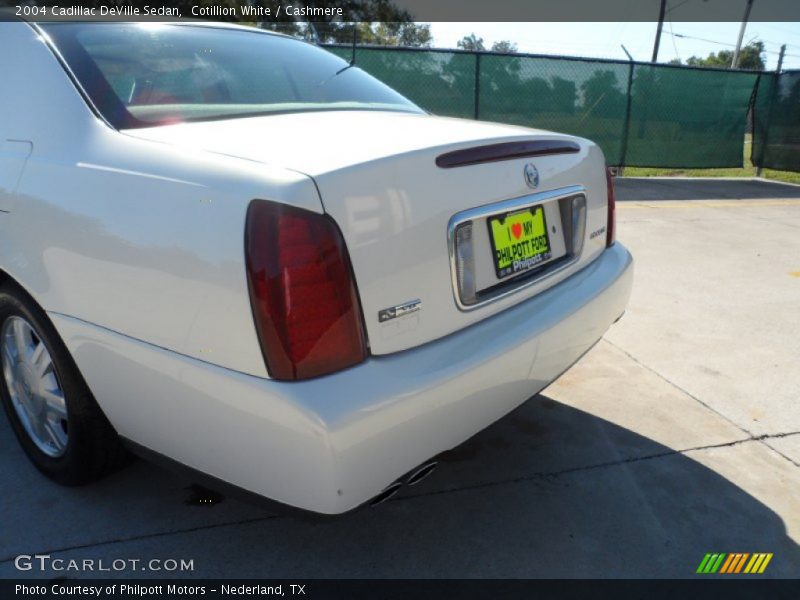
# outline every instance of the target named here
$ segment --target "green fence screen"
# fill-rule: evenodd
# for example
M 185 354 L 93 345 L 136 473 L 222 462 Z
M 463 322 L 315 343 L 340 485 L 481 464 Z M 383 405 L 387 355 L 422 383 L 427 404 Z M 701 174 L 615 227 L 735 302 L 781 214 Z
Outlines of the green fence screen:
M 502 55 L 483 55 L 480 59 L 479 119 L 529 126 L 574 134 L 589 138 L 600 144 L 611 164 L 622 161 L 624 132 L 627 109 L 627 84 L 629 73 L 628 65 Z
M 748 111 L 758 77 L 757 73 L 648 65 L 635 65 L 631 93 L 631 114 L 626 165 L 637 166 L 702 168 L 725 167 L 741 167 L 743 163 L 743 149 Z
M 686 168 L 742 167 L 747 116 L 752 108 L 755 117 L 754 158 L 764 147 L 763 160 L 782 169 L 800 170 L 800 147 L 790 142 L 799 138 L 800 73 L 782 74 L 777 85 L 773 85 L 774 74 L 607 60 L 492 53 L 360 46 L 355 50 L 356 64 L 434 114 L 508 123 L 569 133 L 591 139 L 601 146 L 610 165 Z M 351 46 L 328 46 L 329 50 L 348 60 L 354 55 Z
M 763 75 L 758 87 L 754 107 L 754 130 L 752 154 L 752 161 L 755 165 L 774 169 L 800 171 L 800 71 L 788 71 L 779 75 L 767 74 Z

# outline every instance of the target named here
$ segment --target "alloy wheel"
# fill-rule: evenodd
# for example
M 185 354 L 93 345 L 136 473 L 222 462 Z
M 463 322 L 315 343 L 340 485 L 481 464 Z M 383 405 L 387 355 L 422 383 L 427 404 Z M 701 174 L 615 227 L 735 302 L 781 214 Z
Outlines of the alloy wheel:
M 48 349 L 33 327 L 23 317 L 11 316 L 4 323 L 0 332 L 0 362 L 12 405 L 26 433 L 38 448 L 49 457 L 58 458 L 66 452 L 68 440 L 68 415 L 64 393 Z

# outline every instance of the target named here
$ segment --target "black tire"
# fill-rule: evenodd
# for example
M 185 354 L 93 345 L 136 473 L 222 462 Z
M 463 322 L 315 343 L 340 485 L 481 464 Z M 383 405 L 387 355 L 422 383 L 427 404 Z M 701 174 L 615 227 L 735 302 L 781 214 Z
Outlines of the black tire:
M 101 410 L 62 341 L 47 316 L 26 293 L 13 284 L 6 282 L 0 285 L 0 332 L 7 320 L 12 317 L 20 317 L 28 323 L 49 353 L 65 399 L 67 414 L 67 443 L 62 455 L 51 457 L 40 449 L 25 429 L 13 405 L 6 380 L 0 368 L 0 399 L 16 436 L 23 449 L 36 468 L 48 477 L 63 485 L 73 486 L 86 484 L 98 480 L 130 462 L 131 456 L 122 445 L 116 432 Z M 6 359 L 0 355 L 0 367 Z

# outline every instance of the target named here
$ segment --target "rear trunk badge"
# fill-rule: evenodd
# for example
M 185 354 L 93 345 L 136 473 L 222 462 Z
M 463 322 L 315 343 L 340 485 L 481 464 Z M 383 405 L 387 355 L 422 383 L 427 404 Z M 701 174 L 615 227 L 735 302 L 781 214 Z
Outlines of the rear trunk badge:
M 533 163 L 527 163 L 524 168 L 524 177 L 526 182 L 529 187 L 534 188 L 538 187 L 540 179 L 538 170 Z
M 381 310 L 378 313 L 378 320 L 381 323 L 403 316 L 419 311 L 421 308 L 421 300 L 416 299 L 398 305 Z

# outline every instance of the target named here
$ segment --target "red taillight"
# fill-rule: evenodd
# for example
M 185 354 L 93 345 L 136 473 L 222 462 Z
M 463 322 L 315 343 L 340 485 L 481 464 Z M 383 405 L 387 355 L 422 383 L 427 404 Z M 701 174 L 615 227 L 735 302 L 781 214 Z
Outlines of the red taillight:
M 248 210 L 246 230 L 246 257 L 252 307 L 263 355 L 271 378 L 283 380 L 298 380 L 326 374 L 357 364 L 366 358 L 367 352 L 361 311 L 348 255 L 338 227 L 329 216 L 266 201 L 253 201 Z
M 606 172 L 608 205 L 607 206 L 606 247 L 609 247 L 613 245 L 615 241 L 615 192 L 613 178 L 610 169 L 606 168 Z

